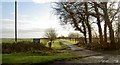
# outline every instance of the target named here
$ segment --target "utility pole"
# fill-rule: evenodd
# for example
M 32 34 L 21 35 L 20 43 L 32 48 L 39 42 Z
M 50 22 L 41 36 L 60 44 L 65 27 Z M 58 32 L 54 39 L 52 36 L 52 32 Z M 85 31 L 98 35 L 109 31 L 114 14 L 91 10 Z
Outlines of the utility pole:
M 17 1 L 15 1 L 15 42 L 17 42 Z

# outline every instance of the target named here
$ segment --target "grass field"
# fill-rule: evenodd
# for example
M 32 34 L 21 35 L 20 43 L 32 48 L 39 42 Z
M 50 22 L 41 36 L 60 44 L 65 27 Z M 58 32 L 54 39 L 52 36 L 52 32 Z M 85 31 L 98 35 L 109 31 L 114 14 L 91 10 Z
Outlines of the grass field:
M 81 57 L 79 56 L 74 54 L 66 53 L 57 53 L 59 54 L 45 56 L 34 55 L 30 55 L 18 54 L 3 54 L 2 62 L 5 63 L 45 63 L 57 60 L 60 60 L 69 59 Z
M 3 39 L 5 40 L 0 40 L 0 42 L 5 43 L 12 43 L 16 42 L 12 39 Z M 19 42 L 24 41 L 28 41 L 32 42 L 32 39 L 18 39 L 20 40 L 16 40 Z
M 55 40 L 53 44 L 52 42 L 52 48 L 57 49 L 62 49 L 68 47 L 66 45 L 60 44 L 59 40 Z
M 68 42 L 72 44 L 75 44 L 79 41 L 70 40 L 62 39 L 66 42 Z

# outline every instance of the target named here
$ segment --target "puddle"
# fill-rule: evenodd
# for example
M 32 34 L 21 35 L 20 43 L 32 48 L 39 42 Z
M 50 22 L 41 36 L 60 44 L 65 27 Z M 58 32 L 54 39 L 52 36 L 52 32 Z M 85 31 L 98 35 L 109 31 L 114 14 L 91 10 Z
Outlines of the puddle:
M 105 57 L 102 56 L 90 56 L 93 58 L 97 58 L 100 59 Z

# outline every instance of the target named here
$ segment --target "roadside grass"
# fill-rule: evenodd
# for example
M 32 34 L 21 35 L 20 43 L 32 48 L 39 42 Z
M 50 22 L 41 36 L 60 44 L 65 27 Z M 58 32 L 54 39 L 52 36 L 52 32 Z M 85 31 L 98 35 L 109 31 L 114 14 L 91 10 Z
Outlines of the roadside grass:
M 115 42 L 117 43 L 111 44 L 112 45 L 108 48 L 103 48 L 99 49 L 101 48 L 96 49 L 92 49 L 94 50 L 92 51 L 99 52 L 106 54 L 119 55 L 120 55 L 120 43 L 119 42 Z M 96 44 L 95 46 L 97 46 Z
M 95 50 L 93 51 L 100 52 L 106 54 L 111 54 L 116 55 L 120 55 L 120 49 L 118 50 Z
M 41 42 L 40 43 L 44 44 L 46 47 L 47 45 L 48 40 L 47 39 L 43 39 L 39 41 Z
M 62 44 L 58 41 L 60 40 L 55 40 L 52 44 L 52 48 L 55 49 L 63 49 L 67 48 L 67 45 Z
M 74 54 L 68 53 L 58 53 L 54 55 L 41 56 L 37 55 L 39 56 L 35 55 L 31 55 L 19 54 L 3 54 L 2 57 L 2 62 L 5 63 L 47 63 L 52 62 L 58 60 L 64 60 L 76 58 L 81 57 L 79 56 Z
M 2 39 L 0 39 L 0 45 L 2 43 Z
M 68 42 L 72 44 L 77 44 L 79 42 L 74 40 L 69 40 L 63 39 L 63 41 Z
M 0 63 L 2 63 L 2 53 L 0 53 Z

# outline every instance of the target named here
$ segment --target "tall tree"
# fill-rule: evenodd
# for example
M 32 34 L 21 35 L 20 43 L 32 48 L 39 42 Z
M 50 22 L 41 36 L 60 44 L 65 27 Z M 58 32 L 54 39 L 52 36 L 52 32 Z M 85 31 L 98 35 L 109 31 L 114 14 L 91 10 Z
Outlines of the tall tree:
M 93 19 L 97 19 L 95 23 L 97 23 L 99 35 L 101 45 L 103 43 L 107 43 L 107 28 L 108 26 L 109 33 L 111 44 L 115 42 L 114 39 L 114 30 L 112 25 L 113 25 L 112 23 L 117 19 L 116 17 L 119 11 L 119 6 L 116 10 L 114 7 L 111 7 L 116 3 L 100 2 L 59 2 L 61 3 L 57 3 L 57 7 L 55 9 L 57 13 L 57 14 L 59 17 L 61 22 L 67 24 L 71 24 L 75 30 L 77 30 L 81 32 L 81 34 L 82 32 L 84 36 L 86 41 L 85 41 L 87 44 L 87 36 L 89 39 L 89 43 L 92 43 L 92 35 L 91 31 L 92 31 L 91 23 L 93 23 L 90 18 L 93 17 L 95 18 Z M 104 29 L 103 29 L 102 30 L 101 22 L 105 23 L 104 24 Z M 102 31 L 104 30 L 104 40 L 103 41 L 103 36 Z M 87 35 L 88 33 L 88 37 Z
M 61 3 L 57 3 L 57 8 L 53 8 L 57 11 L 56 12 L 60 19 L 62 23 L 67 24 L 71 24 L 75 30 L 77 30 L 81 32 L 81 34 L 82 32 L 85 37 L 85 42 L 87 45 L 87 29 L 85 29 L 89 27 L 88 31 L 89 30 L 90 32 L 90 26 L 86 26 L 89 25 L 89 21 L 85 22 L 86 19 L 85 18 L 86 16 L 84 10 L 86 10 L 82 8 L 84 8 L 84 4 L 82 1 L 81 3 L 77 2 L 59 2 Z M 91 33 L 89 34 L 91 35 Z M 91 36 L 89 37 L 91 38 Z
M 86 2 L 84 2 L 85 10 L 85 21 L 88 28 L 89 39 L 89 43 L 92 43 L 92 38 L 91 27 L 88 19 L 89 17 L 88 7 L 88 3 Z
M 111 44 L 113 43 L 114 44 L 115 43 L 114 36 L 114 31 L 112 27 L 112 25 L 109 18 L 108 13 L 107 2 L 102 2 L 101 5 L 102 3 L 102 7 L 101 7 L 103 11 L 104 15 L 104 19 L 105 23 L 108 27 L 109 29 L 109 33 Z
M 100 43 L 103 44 L 103 38 L 101 25 L 100 22 L 101 24 L 100 18 L 100 14 L 98 10 L 98 6 L 96 2 L 92 2 L 94 3 L 94 6 L 93 6 L 95 10 L 96 14 L 97 21 L 98 29 L 99 33 Z

